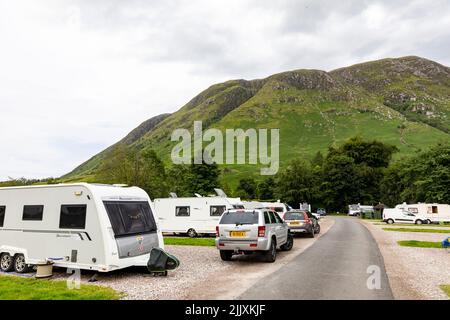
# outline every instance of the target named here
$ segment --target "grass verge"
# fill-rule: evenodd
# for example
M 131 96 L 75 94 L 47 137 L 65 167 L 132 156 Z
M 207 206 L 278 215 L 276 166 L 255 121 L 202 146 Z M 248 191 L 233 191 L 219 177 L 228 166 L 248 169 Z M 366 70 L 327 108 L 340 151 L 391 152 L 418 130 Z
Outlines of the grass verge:
M 440 233 L 449 234 L 450 232 L 450 230 L 446 229 L 431 229 L 413 228 L 382 228 L 383 230 L 388 231 L 408 232 L 413 232 L 432 233 Z
M 81 285 L 79 289 L 68 289 L 66 281 L 43 279 L 27 278 L 15 276 L 9 276 L 5 275 L 0 277 L 0 300 L 117 300 L 122 296 L 117 292 L 111 288 L 95 285 Z
M 213 238 L 196 238 L 176 237 L 164 237 L 164 244 L 167 245 L 177 245 L 198 246 L 214 246 L 215 244 L 215 239 Z
M 430 224 L 432 225 L 426 224 L 419 225 L 413 224 L 399 223 L 395 223 L 394 226 L 404 226 L 409 227 L 414 226 L 414 228 L 439 227 L 450 228 L 450 224 Z M 382 225 L 389 226 L 388 224 L 383 222 L 379 223 L 380 222 L 372 223 L 375 225 Z
M 408 240 L 404 240 L 400 241 L 397 241 L 397 243 L 401 246 L 411 247 L 428 248 L 442 248 L 442 246 L 441 242 L 432 242 L 426 241 Z
M 450 299 L 450 285 L 441 285 L 440 287 L 448 296 Z

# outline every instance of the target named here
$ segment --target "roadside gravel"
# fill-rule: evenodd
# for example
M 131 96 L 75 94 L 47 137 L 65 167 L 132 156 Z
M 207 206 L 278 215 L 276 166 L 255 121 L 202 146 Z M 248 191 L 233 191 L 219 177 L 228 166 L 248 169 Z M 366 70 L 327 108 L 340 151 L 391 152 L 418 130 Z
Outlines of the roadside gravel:
M 371 232 L 377 242 L 384 259 L 387 272 L 393 293 L 396 299 L 449 299 L 447 295 L 439 288 L 439 285 L 446 284 L 450 284 L 450 253 L 443 249 L 423 248 L 403 247 L 398 245 L 396 241 L 403 240 L 434 241 L 441 241 L 450 234 L 385 231 L 381 229 L 387 225 L 376 225 L 369 221 L 361 221 Z
M 93 284 L 108 286 L 120 292 L 126 293 L 123 299 L 156 300 L 162 300 L 181 299 L 185 298 L 195 284 L 204 280 L 212 273 L 227 269 L 229 266 L 221 260 L 215 247 L 181 246 L 165 246 L 166 250 L 180 259 L 180 267 L 169 273 L 167 277 L 160 276 L 156 277 L 152 276 L 147 273 L 145 268 L 131 268 L 117 271 L 105 274 L 98 274 L 97 281 Z M 55 272 L 54 278 L 67 278 L 66 270 L 60 269 Z M 86 283 L 93 274 L 89 272 L 83 272 L 82 278 L 82 282 Z

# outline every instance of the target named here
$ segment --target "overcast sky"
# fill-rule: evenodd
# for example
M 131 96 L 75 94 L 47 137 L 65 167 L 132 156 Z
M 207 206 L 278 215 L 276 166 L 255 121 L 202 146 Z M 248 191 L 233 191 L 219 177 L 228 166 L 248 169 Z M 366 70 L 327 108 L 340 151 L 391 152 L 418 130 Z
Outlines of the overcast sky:
M 119 139 L 143 121 L 160 113 L 175 111 L 200 91 L 215 83 L 235 78 L 259 78 L 290 69 L 309 68 L 328 70 L 368 60 L 409 55 L 419 55 L 450 66 L 450 0 L 364 1 L 360 0 L 322 1 L 315 0 L 295 1 L 229 0 L 181 1 L 49 0 L 0 0 L 0 181 L 7 178 L 60 176 Z

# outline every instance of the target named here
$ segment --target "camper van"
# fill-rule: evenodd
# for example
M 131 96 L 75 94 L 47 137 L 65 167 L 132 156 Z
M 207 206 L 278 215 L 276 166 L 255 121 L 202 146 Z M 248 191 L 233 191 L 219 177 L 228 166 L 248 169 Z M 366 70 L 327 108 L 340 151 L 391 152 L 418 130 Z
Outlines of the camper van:
M 150 251 L 155 247 L 163 248 L 163 240 L 151 202 L 146 192 L 140 188 L 79 183 L 36 186 L 14 187 L 0 188 L 0 269 L 5 272 L 14 271 L 21 273 L 29 271 L 30 266 L 51 261 L 54 266 L 107 272 L 132 266 L 146 266 L 149 259 Z
M 383 221 L 390 223 L 398 222 L 405 223 L 413 223 L 417 224 L 428 223 L 450 222 L 450 205 L 446 204 L 429 204 L 425 203 L 409 204 L 404 203 L 395 206 L 395 208 L 391 209 L 384 209 L 383 214 Z
M 360 205 L 359 203 L 357 204 L 352 204 L 348 206 L 349 208 L 348 216 L 358 216 L 365 212 L 369 212 L 374 210 L 373 206 L 365 205 Z
M 163 233 L 176 233 L 186 234 L 190 237 L 195 237 L 201 234 L 215 234 L 218 223 L 222 213 L 229 209 L 243 209 L 244 207 L 240 198 L 230 198 L 221 192 L 216 196 L 205 197 L 198 195 L 195 197 L 177 197 L 172 192 L 172 197 L 168 198 L 158 198 L 154 200 L 155 211 L 158 213 L 160 226 Z

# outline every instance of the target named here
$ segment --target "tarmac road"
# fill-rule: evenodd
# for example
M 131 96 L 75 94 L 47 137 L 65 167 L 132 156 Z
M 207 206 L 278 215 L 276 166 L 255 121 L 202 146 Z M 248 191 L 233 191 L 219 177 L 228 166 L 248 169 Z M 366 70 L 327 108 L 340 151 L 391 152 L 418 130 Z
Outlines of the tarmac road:
M 277 271 L 259 280 L 249 289 L 242 294 L 239 299 L 257 300 L 272 299 L 292 299 L 296 300 L 313 299 L 362 299 L 367 300 L 394 299 L 385 270 L 383 259 L 375 240 L 370 233 L 356 218 L 346 217 L 334 217 L 335 222 L 331 229 L 314 244 Z M 297 242 L 303 239 L 296 239 Z

